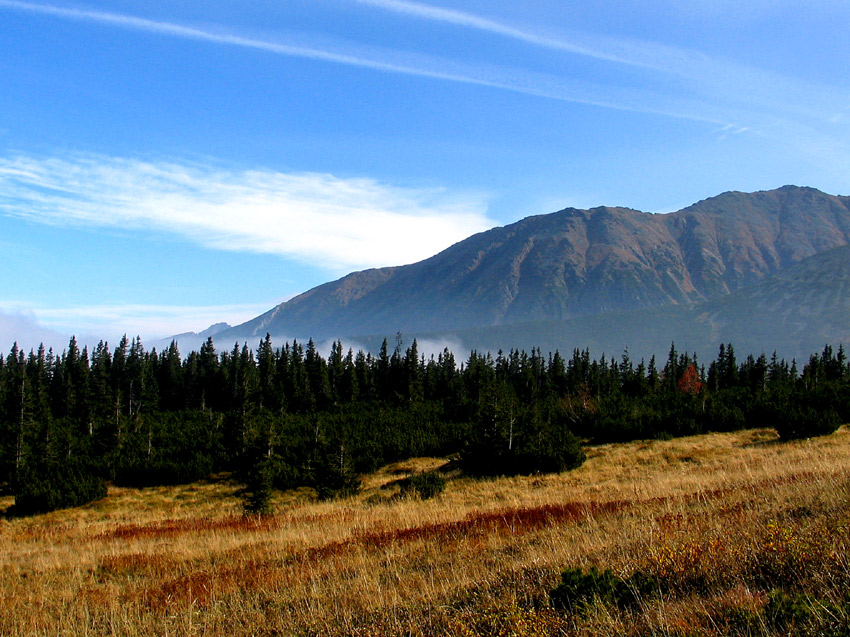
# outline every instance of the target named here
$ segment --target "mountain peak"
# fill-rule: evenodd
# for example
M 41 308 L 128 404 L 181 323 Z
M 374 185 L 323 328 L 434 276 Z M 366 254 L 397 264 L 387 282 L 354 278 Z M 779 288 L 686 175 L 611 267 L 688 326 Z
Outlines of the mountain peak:
M 438 332 L 573 318 L 667 306 L 688 306 L 724 296 L 765 279 L 817 253 L 850 243 L 850 199 L 825 194 L 815 189 L 788 185 L 775 190 L 750 193 L 730 191 L 670 214 L 658 215 L 621 207 L 600 206 L 587 210 L 567 208 L 555 213 L 534 216 L 471 236 L 427 260 L 409 265 L 356 272 L 295 297 L 254 320 L 221 333 L 225 338 L 254 339 L 268 332 L 277 337 L 322 339 L 377 334 Z
M 213 336 L 227 329 L 230 329 L 232 326 L 225 322 L 219 322 L 210 326 L 201 332 L 196 335 L 201 337 L 205 337 Z

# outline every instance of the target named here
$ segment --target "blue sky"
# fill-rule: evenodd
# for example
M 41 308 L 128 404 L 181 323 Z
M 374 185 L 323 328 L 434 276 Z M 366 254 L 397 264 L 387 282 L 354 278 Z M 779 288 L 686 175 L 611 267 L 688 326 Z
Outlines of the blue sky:
M 789 184 L 813 186 L 834 194 L 850 194 L 850 75 L 849 4 L 843 1 L 719 0 L 707 3 L 673 0 L 539 0 L 533 3 L 490 1 L 325 0 L 42 2 L 0 1 L 0 348 L 17 340 L 28 349 L 42 340 L 61 347 L 71 333 L 115 342 L 124 332 L 150 340 L 220 322 L 239 323 L 300 292 L 354 270 L 417 261 L 483 229 L 571 206 L 621 205 L 651 212 L 668 212 L 727 190 L 762 190 Z

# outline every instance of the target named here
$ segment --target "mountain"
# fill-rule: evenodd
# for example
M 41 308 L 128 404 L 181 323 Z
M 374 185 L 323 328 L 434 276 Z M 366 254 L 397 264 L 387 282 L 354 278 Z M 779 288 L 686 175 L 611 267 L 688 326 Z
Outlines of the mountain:
M 776 190 L 752 193 L 728 192 L 669 214 L 652 214 L 624 208 L 601 207 L 588 210 L 570 208 L 550 214 L 535 216 L 472 236 L 426 260 L 410 265 L 360 271 L 308 291 L 244 324 L 219 333 L 220 340 L 257 340 L 268 332 L 277 337 L 326 339 L 367 335 L 475 333 L 535 335 L 530 326 L 566 322 L 574 326 L 585 324 L 594 332 L 602 331 L 622 340 L 629 332 L 627 321 L 659 321 L 657 331 L 671 328 L 664 323 L 686 321 L 708 340 L 756 327 L 774 314 L 771 309 L 788 291 L 783 279 L 773 277 L 814 256 L 850 244 L 850 197 L 832 196 L 811 188 L 787 186 Z M 733 308 L 749 304 L 755 314 L 747 324 Z M 791 273 L 803 287 L 818 276 Z M 794 319 L 808 325 L 819 320 L 816 314 L 800 315 Z M 804 332 L 840 334 L 843 326 L 826 330 L 806 328 Z M 744 291 L 765 281 L 755 298 Z M 827 268 L 816 260 L 811 269 Z M 500 347 L 519 346 L 514 342 L 503 342 Z M 637 334 L 639 340 L 658 342 Z M 577 338 L 589 330 L 577 329 Z
M 743 351 L 774 350 L 787 350 L 792 343 L 798 359 L 820 350 L 825 344 L 850 343 L 850 246 L 844 246 L 819 253 L 755 285 L 698 306 L 693 311 L 695 323 L 711 342 L 717 342 L 726 334 L 731 335 Z
M 212 325 L 200 332 L 186 332 L 156 341 L 151 345 L 161 351 L 169 346 L 172 342 L 176 342 L 179 348 L 186 353 L 200 348 L 201 344 L 205 342 L 209 337 L 218 335 L 232 328 L 227 322 L 220 322 Z
M 692 305 L 671 305 L 624 312 L 615 312 L 564 320 L 533 321 L 485 328 L 416 334 L 420 341 L 464 344 L 464 348 L 493 352 L 511 347 L 528 350 L 538 346 L 543 351 L 571 352 L 574 347 L 589 348 L 594 356 L 605 355 L 618 357 L 627 349 L 634 358 L 665 354 L 673 342 L 679 351 L 695 352 L 704 361 L 716 356 L 719 343 L 732 342 L 741 353 L 777 352 L 785 358 L 803 361 L 827 344 L 850 343 L 850 244 L 817 254 L 760 282 L 719 298 Z M 361 340 L 365 347 L 376 349 L 383 338 L 375 336 Z

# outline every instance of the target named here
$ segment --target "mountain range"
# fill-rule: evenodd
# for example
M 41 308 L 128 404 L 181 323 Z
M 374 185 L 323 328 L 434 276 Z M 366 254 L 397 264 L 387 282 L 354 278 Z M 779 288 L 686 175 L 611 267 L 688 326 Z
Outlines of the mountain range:
M 689 351 L 713 355 L 719 342 L 732 342 L 749 352 L 777 351 L 785 357 L 805 356 L 825 344 L 850 341 L 850 197 L 829 195 L 812 188 L 787 186 L 774 190 L 751 193 L 727 192 L 669 214 L 653 214 L 620 207 L 572 208 L 528 218 L 472 236 L 423 261 L 407 265 L 359 271 L 307 291 L 245 323 L 216 332 L 216 342 L 257 341 L 269 332 L 278 344 L 284 339 L 341 339 L 373 346 L 385 337 L 403 336 L 455 343 L 462 347 L 491 350 L 538 346 L 547 351 L 589 347 L 593 353 L 619 354 L 626 348 L 641 356 L 667 352 L 671 342 Z

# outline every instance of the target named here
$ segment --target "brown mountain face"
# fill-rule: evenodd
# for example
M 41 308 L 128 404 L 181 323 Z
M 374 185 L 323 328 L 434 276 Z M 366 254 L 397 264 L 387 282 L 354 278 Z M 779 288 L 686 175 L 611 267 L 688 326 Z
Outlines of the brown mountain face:
M 535 321 L 433 334 L 421 333 L 416 335 L 424 342 L 438 341 L 464 344 L 465 349 L 484 351 L 513 348 L 529 350 L 537 346 L 544 352 L 570 352 L 574 348 L 589 348 L 594 355 L 607 354 L 618 358 L 627 349 L 634 359 L 666 355 L 672 342 L 681 351 L 697 354 L 701 361 L 714 359 L 720 343 L 733 343 L 740 354 L 777 353 L 788 360 L 806 361 L 810 355 L 821 351 L 825 345 L 850 344 L 850 244 L 818 253 L 755 284 L 701 303 L 669 305 L 567 319 Z M 364 341 L 370 348 L 376 349 L 382 340 L 378 337 Z
M 473 236 L 424 261 L 405 266 L 360 271 L 311 290 L 238 327 L 221 334 L 223 339 L 262 337 L 267 331 L 275 336 L 324 339 L 369 334 L 433 332 L 513 324 L 527 321 L 556 320 L 670 305 L 690 305 L 717 298 L 756 283 L 815 254 L 850 243 L 850 197 L 831 196 L 814 189 L 788 186 L 776 190 L 753 193 L 728 192 L 671 214 L 651 214 L 623 208 L 570 209 L 529 218 Z

